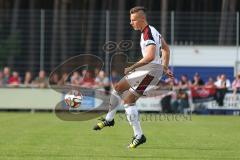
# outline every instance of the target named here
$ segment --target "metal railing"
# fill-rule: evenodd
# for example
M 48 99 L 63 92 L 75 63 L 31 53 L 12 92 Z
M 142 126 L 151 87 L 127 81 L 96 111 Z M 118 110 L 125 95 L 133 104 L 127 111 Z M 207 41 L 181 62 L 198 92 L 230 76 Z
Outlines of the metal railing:
M 55 67 L 68 58 L 77 55 L 87 53 L 93 54 L 102 58 L 106 64 L 110 61 L 108 56 L 102 48 L 106 41 L 111 41 L 119 42 L 122 40 L 131 40 L 133 43 L 132 49 L 127 52 L 132 60 L 139 58 L 139 37 L 140 33 L 132 31 L 129 21 L 129 13 L 121 11 L 71 11 L 63 12 L 48 10 L 21 10 L 14 12 L 11 10 L 0 10 L 0 69 L 4 66 L 9 66 L 23 74 L 27 69 L 37 74 L 40 69 L 44 69 L 49 73 Z M 159 30 L 169 44 L 174 45 L 184 45 L 189 46 L 198 45 L 231 46 L 236 46 L 236 51 L 238 55 L 239 35 L 239 13 L 213 13 L 205 12 L 201 13 L 195 12 L 168 12 L 162 15 L 160 11 L 158 12 L 148 12 L 148 22 Z M 236 61 L 239 59 L 237 55 Z

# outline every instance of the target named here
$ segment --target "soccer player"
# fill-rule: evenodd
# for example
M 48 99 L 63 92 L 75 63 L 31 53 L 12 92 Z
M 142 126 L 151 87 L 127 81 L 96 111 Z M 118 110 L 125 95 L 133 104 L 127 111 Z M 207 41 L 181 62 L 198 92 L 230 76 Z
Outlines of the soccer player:
M 125 109 L 127 118 L 129 122 L 133 129 L 134 136 L 131 142 L 128 146 L 130 148 L 136 148 L 137 146 L 146 142 L 146 138 L 143 133 L 140 123 L 138 110 L 135 104 L 138 98 L 144 94 L 147 90 L 151 88 L 158 83 L 164 72 L 168 77 L 173 78 L 173 74 L 168 68 L 170 54 L 168 45 L 163 38 L 156 29 L 152 26 L 148 25 L 146 17 L 145 8 L 140 6 L 136 6 L 130 10 L 130 23 L 134 30 L 138 30 L 141 31 L 141 39 L 140 44 L 143 57 L 141 60 L 129 67 L 125 68 L 124 72 L 125 76 L 115 85 L 110 98 L 110 108 L 106 116 L 106 118 L 101 120 L 93 129 L 96 130 L 100 130 L 107 126 L 114 126 L 114 116 L 116 112 L 119 105 L 123 105 Z M 121 95 L 124 91 L 128 92 L 121 98 Z

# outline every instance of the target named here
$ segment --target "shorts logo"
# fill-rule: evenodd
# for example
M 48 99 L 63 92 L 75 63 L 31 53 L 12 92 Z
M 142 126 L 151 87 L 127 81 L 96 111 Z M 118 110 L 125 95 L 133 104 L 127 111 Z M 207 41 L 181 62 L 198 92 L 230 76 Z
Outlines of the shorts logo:
M 146 75 L 146 76 L 141 82 L 137 88 L 136 91 L 140 94 L 142 95 L 148 86 L 154 78 L 154 77 L 150 75 Z

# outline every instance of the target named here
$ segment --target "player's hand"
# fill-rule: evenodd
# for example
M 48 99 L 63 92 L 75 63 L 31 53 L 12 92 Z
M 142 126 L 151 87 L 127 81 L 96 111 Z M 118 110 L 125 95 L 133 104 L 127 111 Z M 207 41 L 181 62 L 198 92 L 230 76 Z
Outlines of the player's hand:
M 132 67 L 128 67 L 124 69 L 124 74 L 126 75 L 127 74 L 133 70 Z
M 167 76 L 169 78 L 173 80 L 174 79 L 174 75 L 172 71 L 168 68 L 164 68 L 164 72 Z

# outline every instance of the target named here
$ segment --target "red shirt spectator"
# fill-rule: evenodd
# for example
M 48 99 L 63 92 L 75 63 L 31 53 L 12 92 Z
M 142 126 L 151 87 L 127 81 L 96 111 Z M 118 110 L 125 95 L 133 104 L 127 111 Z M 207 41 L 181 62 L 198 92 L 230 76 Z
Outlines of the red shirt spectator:
M 210 88 L 216 88 L 215 84 L 214 83 L 214 79 L 211 77 L 209 77 L 207 83 L 206 81 L 205 87 Z
M 14 71 L 12 74 L 12 77 L 11 75 L 8 81 L 8 83 L 10 86 L 17 87 L 18 87 L 20 83 L 20 78 L 18 72 Z
M 85 87 L 93 87 L 95 84 L 95 80 L 90 71 L 86 71 L 85 75 L 84 76 L 80 85 L 84 86 Z

